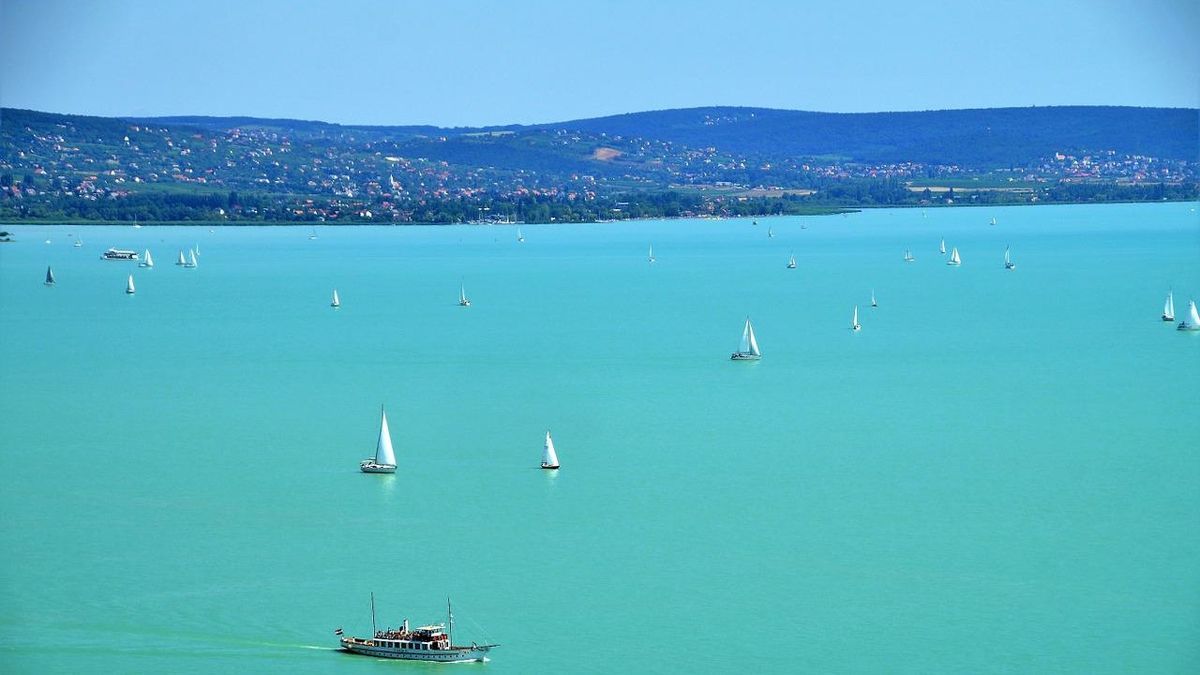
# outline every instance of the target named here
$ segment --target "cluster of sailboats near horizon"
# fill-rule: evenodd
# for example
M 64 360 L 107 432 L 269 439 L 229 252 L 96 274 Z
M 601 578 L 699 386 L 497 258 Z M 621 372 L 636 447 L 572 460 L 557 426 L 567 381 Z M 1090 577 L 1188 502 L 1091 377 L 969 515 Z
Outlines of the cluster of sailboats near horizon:
M 153 269 L 155 265 L 150 249 L 145 249 L 140 258 L 136 251 L 110 248 L 103 252 L 101 256 L 102 260 L 119 261 L 137 261 L 139 268 L 148 269 Z M 189 250 L 189 258 L 185 258 L 184 252 L 180 249 L 177 266 L 188 268 L 197 268 L 198 245 Z M 56 280 L 52 266 L 47 266 L 44 286 L 56 286 Z M 125 292 L 128 296 L 136 293 L 136 287 L 133 274 L 128 274 Z M 81 247 L 82 243 L 81 239 L 76 239 L 73 247 Z
M 381 405 L 381 419 L 375 454 L 373 457 L 368 457 L 360 462 L 360 471 L 364 473 L 385 474 L 395 474 L 397 464 L 389 429 L 385 409 Z M 544 470 L 559 470 L 560 464 L 551 434 L 548 429 L 545 435 L 540 468 Z

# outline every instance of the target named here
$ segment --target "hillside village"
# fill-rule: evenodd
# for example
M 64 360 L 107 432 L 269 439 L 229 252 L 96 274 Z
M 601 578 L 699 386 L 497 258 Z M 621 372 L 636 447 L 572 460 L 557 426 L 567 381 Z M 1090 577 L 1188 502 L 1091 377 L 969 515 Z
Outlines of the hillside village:
M 277 121 L 238 120 L 233 124 L 99 118 L 4 110 L 0 125 L 0 219 L 37 219 L 179 221 L 423 222 L 597 220 L 648 216 L 761 215 L 877 205 L 935 205 L 1058 200 L 1195 198 L 1197 191 L 1196 162 L 1102 149 L 1059 149 L 1016 166 L 972 166 L 964 163 L 874 162 L 860 158 L 807 157 L 706 146 L 694 147 L 670 140 L 572 129 L 567 124 L 485 130 L 446 130 L 292 125 Z

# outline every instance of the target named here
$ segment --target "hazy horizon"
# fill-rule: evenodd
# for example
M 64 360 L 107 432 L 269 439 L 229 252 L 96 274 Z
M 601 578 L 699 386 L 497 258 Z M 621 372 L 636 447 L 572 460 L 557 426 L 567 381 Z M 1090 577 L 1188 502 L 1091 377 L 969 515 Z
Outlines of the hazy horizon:
M 837 5 L 815 10 L 775 0 L 737 8 L 716 2 L 649 4 L 617 1 L 599 9 L 532 0 L 501 7 L 464 2 L 434 3 L 366 1 L 295 6 L 279 0 L 243 5 L 227 0 L 201 4 L 150 3 L 133 0 L 78 5 L 64 0 L 0 2 L 0 54 L 7 66 L 0 78 L 0 106 L 105 117 L 236 116 L 323 121 L 347 125 L 472 127 L 539 124 L 658 110 L 728 106 L 837 113 L 860 113 L 1073 106 L 1200 107 L 1200 5 L 1180 0 L 1104 3 L 1066 0 L 1047 6 L 1033 0 L 977 8 L 945 2 Z
M 891 110 L 852 112 L 842 112 L 777 108 L 765 108 L 761 106 L 731 105 L 709 105 L 651 110 L 636 110 L 587 118 L 560 119 L 515 123 L 504 122 L 482 125 L 461 125 L 451 126 L 434 122 L 418 123 L 378 123 L 362 124 L 337 120 L 288 117 L 266 117 L 258 115 L 240 114 L 218 115 L 194 114 L 134 115 L 96 115 L 71 111 L 37 110 L 8 106 L 4 108 L 30 110 L 38 113 L 87 116 L 115 119 L 166 119 L 203 118 L 223 120 L 244 118 L 309 123 L 329 124 L 348 127 L 411 127 L 428 126 L 449 129 L 552 125 L 576 121 L 650 113 L 718 108 L 726 108 L 836 115 L 868 115 L 953 112 L 991 110 L 1075 108 L 1130 108 L 1184 110 L 1200 110 L 1196 107 L 1148 106 L 1133 106 L 1098 104 L 1063 104 L 1044 106 L 1000 106 L 988 108 L 975 107 L 916 110 Z

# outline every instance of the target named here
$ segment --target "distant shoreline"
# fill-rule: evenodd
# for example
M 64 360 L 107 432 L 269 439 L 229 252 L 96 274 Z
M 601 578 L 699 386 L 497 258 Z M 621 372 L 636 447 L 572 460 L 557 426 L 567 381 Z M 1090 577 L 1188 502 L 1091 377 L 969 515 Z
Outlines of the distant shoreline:
M 868 205 L 848 207 L 832 207 L 822 213 L 798 214 L 736 215 L 715 217 L 707 216 L 660 216 L 611 220 L 495 223 L 466 222 L 454 223 L 410 222 L 363 222 L 237 221 L 137 221 L 144 227 L 299 227 L 353 227 L 357 226 L 426 227 L 441 227 L 465 225 L 482 226 L 581 225 L 594 225 L 646 221 L 703 220 L 750 220 L 792 217 L 819 217 L 849 214 L 868 210 L 891 209 L 955 209 L 998 208 L 1079 205 L 1096 205 L 1186 203 L 1196 202 L 1196 199 L 1167 199 L 1158 201 L 1136 200 L 1118 200 L 1098 202 L 1085 201 L 1073 202 L 1043 202 L 1028 204 L 978 204 L 880 205 Z M 0 219 L 0 226 L 41 225 L 80 226 L 132 226 L 132 221 L 58 220 L 47 219 L 29 220 Z

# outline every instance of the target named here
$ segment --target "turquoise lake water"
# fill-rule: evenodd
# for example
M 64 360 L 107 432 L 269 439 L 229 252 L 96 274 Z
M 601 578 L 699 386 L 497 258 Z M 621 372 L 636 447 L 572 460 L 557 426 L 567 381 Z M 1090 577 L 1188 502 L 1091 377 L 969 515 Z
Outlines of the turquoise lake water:
M 310 242 L 307 228 L 7 227 L 20 241 L 0 246 L 0 670 L 8 672 L 469 672 L 509 673 L 616 672 L 1195 672 L 1200 670 L 1200 395 L 1200 339 L 1158 319 L 1170 287 L 1180 316 L 1200 293 L 1200 217 L 1194 204 L 1174 204 L 869 211 L 845 216 L 525 226 L 521 245 L 512 227 L 320 227 Z M 368 634 L 373 591 L 381 626 L 443 620 L 447 595 L 455 601 L 456 641 L 500 642 L 489 663 L 448 667 L 341 655 L 332 630 Z M 374 452 L 380 404 L 386 405 L 400 468 L 393 477 L 360 474 L 357 463 Z M 758 363 L 730 363 L 746 315 L 752 317 L 765 358 Z M 156 269 L 98 259 L 107 246 L 153 250 Z M 544 430 L 552 429 L 563 468 L 556 474 L 538 469 Z M 936 249 L 941 237 L 961 251 L 962 267 L 948 267 Z M 199 246 L 198 269 L 173 266 L 178 249 Z M 457 307 L 460 280 L 475 304 Z M 863 331 L 847 330 L 856 303 Z M 1006 243 L 1018 268 L 1002 269 Z M 41 285 L 49 263 L 59 284 Z M 122 292 L 133 271 L 137 295 Z M 335 286 L 344 306 L 328 307 Z

